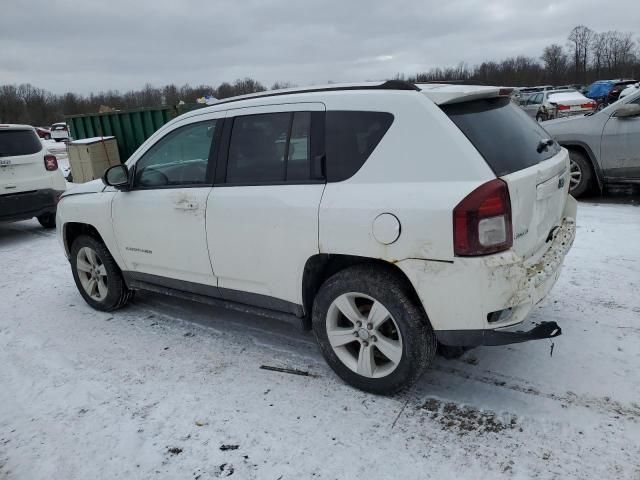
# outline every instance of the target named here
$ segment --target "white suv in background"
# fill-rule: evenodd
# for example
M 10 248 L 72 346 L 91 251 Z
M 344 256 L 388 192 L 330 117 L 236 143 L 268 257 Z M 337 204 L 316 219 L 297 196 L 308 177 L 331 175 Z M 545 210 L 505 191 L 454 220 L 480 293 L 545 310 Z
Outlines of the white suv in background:
M 58 166 L 56 157 L 48 152 L 43 146 L 34 128 L 26 125 L 12 125 L 0 124 L 0 222 L 23 220 L 36 217 L 44 228 L 53 228 L 55 224 L 55 213 L 59 196 L 66 188 L 65 180 Z
M 575 234 L 576 202 L 568 195 L 569 155 L 508 98 L 512 90 L 493 87 L 414 84 L 392 81 L 269 92 L 230 99 L 176 118 L 152 135 L 124 165 L 109 168 L 103 179 L 74 188 L 63 196 L 58 209 L 58 233 L 81 295 L 95 309 L 112 310 L 125 305 L 135 290 L 145 289 L 273 316 L 297 317 L 314 332 L 326 360 L 341 378 L 360 389 L 389 394 L 413 382 L 430 363 L 439 343 L 452 354 L 476 345 L 498 345 L 557 336 L 562 332 L 555 322 L 543 322 L 527 331 L 524 324 L 529 311 L 552 289 Z
M 69 141 L 70 139 L 69 129 L 68 125 L 64 122 L 59 122 L 51 125 L 50 130 L 50 135 L 52 139 L 58 142 L 63 141 Z

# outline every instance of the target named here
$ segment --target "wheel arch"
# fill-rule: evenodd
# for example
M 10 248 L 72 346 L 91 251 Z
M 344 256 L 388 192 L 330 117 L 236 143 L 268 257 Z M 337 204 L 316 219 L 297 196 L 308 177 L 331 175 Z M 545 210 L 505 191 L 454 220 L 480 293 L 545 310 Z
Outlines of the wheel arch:
M 569 150 L 576 151 L 583 154 L 588 160 L 595 175 L 599 191 L 602 192 L 604 184 L 604 177 L 595 155 L 590 146 L 582 142 L 574 141 L 568 142 L 559 142 L 561 146 Z
M 88 223 L 76 222 L 67 222 L 62 226 L 63 243 L 67 257 L 69 257 L 73 243 L 80 235 L 88 235 L 105 244 L 104 240 L 96 227 Z
M 315 297 L 323 283 L 331 276 L 345 269 L 358 265 L 375 265 L 382 269 L 386 270 L 400 282 L 419 307 L 424 310 L 418 295 L 407 275 L 395 264 L 381 259 L 351 255 L 322 253 L 311 256 L 305 264 L 302 281 L 302 294 L 304 315 L 303 326 L 306 331 L 311 329 L 311 313 Z

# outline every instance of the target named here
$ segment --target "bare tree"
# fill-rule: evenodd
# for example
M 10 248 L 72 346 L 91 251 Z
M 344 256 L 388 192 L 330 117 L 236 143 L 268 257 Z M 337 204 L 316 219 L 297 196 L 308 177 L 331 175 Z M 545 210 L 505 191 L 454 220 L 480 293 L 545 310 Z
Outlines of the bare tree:
M 271 86 L 270 90 L 279 90 L 283 89 L 294 88 L 296 85 L 290 82 L 286 81 L 277 81 Z
M 544 48 L 541 59 L 544 63 L 546 78 L 553 84 L 561 83 L 565 77 L 568 65 L 568 58 L 561 45 L 557 44 L 552 44 Z
M 601 75 L 605 66 L 605 60 L 607 40 L 607 33 L 595 33 L 592 38 L 591 53 L 592 51 L 592 68 L 594 71 L 596 78 L 600 78 Z
M 572 47 L 575 77 L 575 81 L 579 83 L 587 83 L 587 78 L 586 77 L 591 44 L 594 33 L 591 29 L 583 25 L 580 25 L 573 28 L 568 37 L 568 41 Z

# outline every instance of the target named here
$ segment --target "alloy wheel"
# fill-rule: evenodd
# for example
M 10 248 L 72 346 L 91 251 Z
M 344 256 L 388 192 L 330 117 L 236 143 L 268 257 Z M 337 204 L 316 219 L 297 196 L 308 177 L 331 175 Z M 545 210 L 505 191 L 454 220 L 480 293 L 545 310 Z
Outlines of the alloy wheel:
M 351 292 L 340 295 L 332 302 L 328 310 L 326 321 L 327 336 L 334 352 L 344 365 L 354 372 L 368 378 L 380 378 L 390 374 L 396 369 L 402 358 L 403 347 L 401 334 L 397 324 L 390 313 L 382 303 L 367 295 L 355 292 Z
M 108 279 L 105 265 L 97 254 L 96 251 L 89 247 L 82 247 L 78 252 L 76 263 L 78 277 L 82 286 L 87 294 L 93 299 L 97 301 L 104 300 L 108 293 Z
M 570 159 L 570 191 L 572 191 L 579 185 L 582 180 L 582 171 L 580 165 L 576 162 Z

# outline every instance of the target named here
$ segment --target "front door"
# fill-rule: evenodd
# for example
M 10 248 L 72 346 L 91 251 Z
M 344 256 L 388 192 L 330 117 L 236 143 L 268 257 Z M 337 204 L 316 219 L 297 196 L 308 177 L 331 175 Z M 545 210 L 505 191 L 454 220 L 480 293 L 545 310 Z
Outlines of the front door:
M 160 139 L 138 159 L 132 169 L 133 183 L 131 191 L 117 192 L 112 203 L 112 218 L 119 249 L 130 272 L 144 280 L 167 285 L 166 279 L 215 286 L 216 279 L 212 270 L 206 240 L 205 219 L 207 199 L 211 192 L 212 182 L 212 170 L 209 163 L 216 137 L 216 129 L 223 121 L 214 119 L 194 122 L 192 118 L 188 124 L 179 125 Z M 169 281 L 168 286 L 185 289 L 188 285 Z
M 640 180 L 640 116 L 632 117 L 616 117 L 612 116 L 605 125 L 603 132 L 601 147 L 601 161 L 604 174 L 608 181 Z M 640 104 L 640 97 L 631 103 Z
M 216 182 L 207 206 L 207 232 L 213 267 L 218 277 L 221 295 L 227 299 L 295 313 L 302 300 L 302 276 L 306 260 L 318 252 L 318 210 L 325 184 L 320 167 L 321 157 L 324 147 L 324 103 L 302 103 L 244 109 L 228 112 L 225 124 L 230 130 L 225 136 L 229 141 L 228 147 L 222 148 L 217 162 L 225 167 L 221 170 L 216 169 Z

